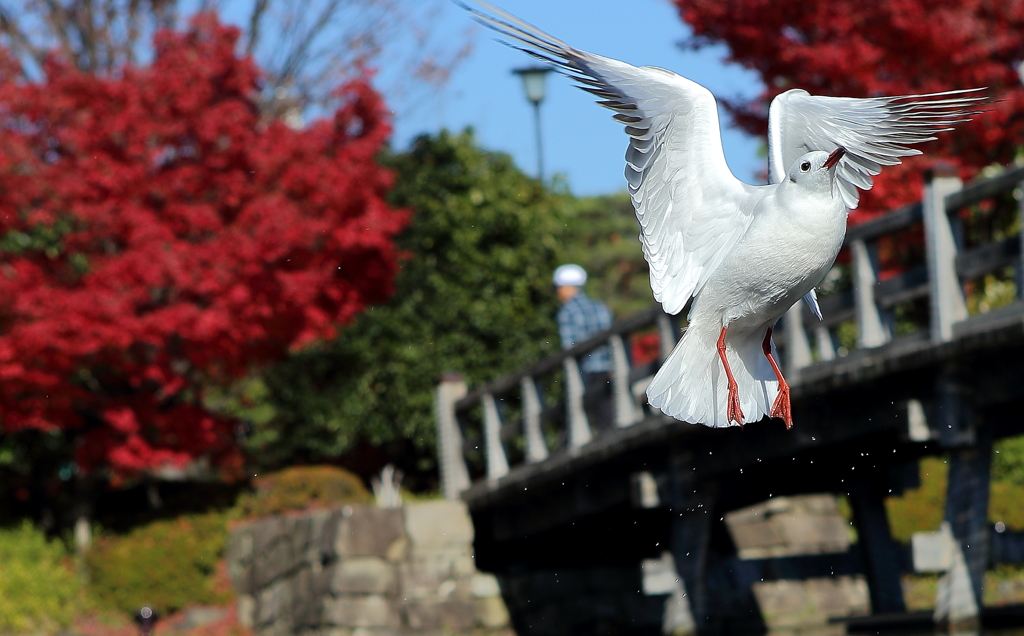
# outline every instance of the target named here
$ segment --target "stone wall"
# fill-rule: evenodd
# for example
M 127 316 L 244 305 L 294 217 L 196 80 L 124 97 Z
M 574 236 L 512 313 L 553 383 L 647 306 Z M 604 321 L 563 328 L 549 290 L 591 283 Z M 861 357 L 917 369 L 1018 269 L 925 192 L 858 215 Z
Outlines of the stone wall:
M 725 519 L 741 560 L 846 552 L 850 547 L 850 525 L 838 512 L 835 496 L 828 494 L 777 497 L 753 506 L 726 514 Z M 753 582 L 753 591 L 767 627 L 777 633 L 825 629 L 831 619 L 870 613 L 869 592 L 863 575 L 848 576 L 840 575 L 796 580 L 780 580 Z M 842 625 L 831 625 L 830 629 L 839 635 L 845 631 Z
M 463 503 L 430 501 L 388 510 L 361 505 L 265 519 L 233 528 L 228 545 L 228 561 L 231 578 L 239 594 L 239 619 L 259 636 L 391 636 L 471 633 L 480 635 L 511 636 L 508 614 L 496 578 L 476 571 L 472 551 L 473 529 Z

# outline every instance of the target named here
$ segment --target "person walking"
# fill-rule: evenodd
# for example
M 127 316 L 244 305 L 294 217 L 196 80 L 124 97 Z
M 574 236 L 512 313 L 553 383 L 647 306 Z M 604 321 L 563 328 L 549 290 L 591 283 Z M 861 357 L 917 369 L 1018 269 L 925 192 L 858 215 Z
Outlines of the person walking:
M 568 349 L 611 327 L 613 318 L 606 305 L 600 301 L 588 297 L 582 289 L 588 277 L 586 271 L 577 264 L 564 264 L 555 270 L 553 280 L 557 295 L 562 304 L 557 316 L 562 348 Z M 581 356 L 580 369 L 585 391 L 589 393 L 593 387 L 603 387 L 598 396 L 586 406 L 591 428 L 597 431 L 613 428 L 614 422 L 610 381 L 612 368 L 611 351 L 606 344 Z

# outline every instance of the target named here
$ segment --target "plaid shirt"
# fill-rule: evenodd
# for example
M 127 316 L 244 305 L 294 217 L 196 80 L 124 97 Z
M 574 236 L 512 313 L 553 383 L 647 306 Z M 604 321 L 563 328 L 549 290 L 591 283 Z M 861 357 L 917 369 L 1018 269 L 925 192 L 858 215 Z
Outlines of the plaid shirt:
M 563 349 L 567 349 L 612 326 L 612 317 L 604 303 L 589 298 L 581 291 L 560 307 L 557 317 Z M 608 346 L 601 346 L 591 351 L 583 357 L 580 367 L 583 373 L 607 372 L 612 369 L 611 354 Z

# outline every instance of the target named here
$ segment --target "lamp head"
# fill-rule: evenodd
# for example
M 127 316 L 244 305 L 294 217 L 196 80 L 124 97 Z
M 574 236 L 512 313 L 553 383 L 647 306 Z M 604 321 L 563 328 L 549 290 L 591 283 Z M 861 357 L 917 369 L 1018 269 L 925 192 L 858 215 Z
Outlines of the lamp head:
M 527 99 L 536 105 L 542 102 L 545 96 L 545 79 L 547 74 L 553 70 L 549 67 L 537 66 L 513 70 L 513 73 L 518 75 L 523 79 L 523 84 Z

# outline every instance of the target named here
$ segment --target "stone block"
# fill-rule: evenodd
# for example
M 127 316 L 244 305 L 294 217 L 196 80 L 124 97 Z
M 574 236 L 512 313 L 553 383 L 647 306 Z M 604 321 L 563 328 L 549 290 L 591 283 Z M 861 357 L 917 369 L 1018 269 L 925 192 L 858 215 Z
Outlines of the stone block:
M 429 557 L 413 558 L 406 562 L 398 564 L 399 588 L 402 595 L 409 598 L 431 598 L 440 595 L 441 587 L 448 581 L 454 581 L 464 575 L 459 573 L 457 565 L 457 556 L 449 553 L 435 553 Z
M 291 615 L 291 607 L 292 597 L 289 582 L 285 580 L 279 580 L 272 585 L 260 591 L 257 598 L 256 623 L 261 626 L 284 619 L 288 620 L 290 625 Z
M 802 581 L 781 580 L 775 581 L 754 583 L 753 591 L 764 620 L 769 630 L 798 628 L 804 626 L 821 625 L 826 623 L 826 618 L 818 613 L 813 601 L 806 595 Z
M 285 618 L 280 618 L 271 624 L 264 626 L 259 629 L 259 636 L 293 636 L 293 627 L 290 622 L 290 621 Z
M 251 526 L 254 543 L 253 547 L 255 555 L 263 554 L 275 543 L 280 539 L 283 534 L 284 524 L 283 519 L 276 517 L 264 519 L 255 523 Z
M 789 511 L 793 509 L 793 499 L 788 497 L 774 497 L 763 502 L 760 505 L 769 515 L 778 514 Z
M 753 589 L 766 624 L 770 630 L 786 630 L 825 627 L 831 618 L 866 614 L 870 612 L 868 589 L 863 577 L 840 576 L 809 579 L 801 581 L 787 580 L 755 583 Z
M 499 628 L 508 626 L 510 619 L 508 611 L 504 602 L 501 597 L 489 596 L 482 598 L 478 598 L 473 601 L 474 605 L 476 622 L 481 626 L 487 628 Z
M 329 598 L 324 600 L 323 611 L 323 619 L 326 624 L 332 626 L 348 627 L 395 628 L 400 626 L 401 622 L 398 611 L 387 598 L 380 596 L 360 596 L 354 597 Z
M 840 552 L 846 552 L 849 548 L 849 535 L 847 522 L 837 514 L 831 515 L 808 514 L 783 514 L 772 518 L 773 525 L 781 529 L 781 533 L 785 538 L 787 546 L 794 551 L 802 554 Z
M 293 569 L 297 564 L 292 549 L 291 543 L 286 536 L 279 536 L 277 541 L 269 542 L 265 550 L 256 552 L 253 568 L 253 583 L 256 589 L 263 588 Z
M 411 541 L 413 552 L 425 548 L 450 547 L 470 545 L 474 536 L 472 524 L 465 505 L 465 503 L 439 500 L 405 505 L 405 529 Z
M 765 548 L 785 545 L 785 539 L 780 534 L 773 523 L 762 517 L 760 521 L 753 522 L 729 524 L 730 533 L 739 551 L 755 548 Z
M 291 580 L 294 599 L 293 608 L 293 621 L 296 627 L 316 628 L 322 624 L 322 598 L 329 593 L 328 588 L 318 584 L 318 577 L 306 563 Z
M 253 628 L 255 623 L 256 601 L 255 597 L 249 594 L 242 594 L 238 596 L 237 605 L 237 618 L 240 624 L 247 628 Z
M 470 592 L 474 598 L 499 597 L 501 596 L 500 586 L 496 577 L 490 574 L 475 574 L 470 577 Z
M 444 601 L 416 601 L 405 604 L 404 608 L 407 624 L 414 630 L 431 630 L 444 629 L 454 631 L 466 631 L 472 629 L 476 623 L 476 611 L 472 602 L 461 600 L 446 600 Z
M 794 501 L 797 508 L 802 509 L 814 514 L 831 515 L 838 515 L 838 510 L 835 496 L 830 494 L 819 494 L 815 495 L 806 495 L 789 498 Z
M 345 594 L 394 594 L 397 586 L 395 566 L 381 558 L 373 557 L 361 557 L 343 560 L 335 566 L 330 586 L 331 592 L 336 595 Z
M 400 543 L 405 536 L 402 509 L 382 509 L 371 506 L 359 506 L 347 506 L 338 520 L 336 535 L 333 548 L 336 556 L 342 559 L 357 557 L 372 557 L 387 558 L 395 555 L 396 549 L 395 544 Z
M 870 613 L 870 597 L 866 581 L 863 576 L 839 576 L 808 579 L 805 582 L 806 593 L 812 600 L 816 608 L 828 618 L 858 615 L 864 615 Z
M 225 556 L 228 561 L 234 561 L 242 564 L 249 563 L 252 559 L 254 553 L 253 534 L 249 527 L 232 532 L 226 547 L 226 552 Z
M 351 631 L 351 636 L 410 636 L 408 632 L 398 628 L 357 628 Z
M 403 603 L 403 609 L 406 624 L 415 631 L 430 630 L 437 630 L 440 626 L 440 614 L 437 608 L 437 602 L 418 601 L 408 602 Z
M 235 589 L 239 592 L 244 594 L 254 592 L 254 587 L 252 577 L 252 563 L 254 554 L 253 535 L 249 529 L 235 531 L 230 534 L 225 557 L 227 563 L 229 576 Z

